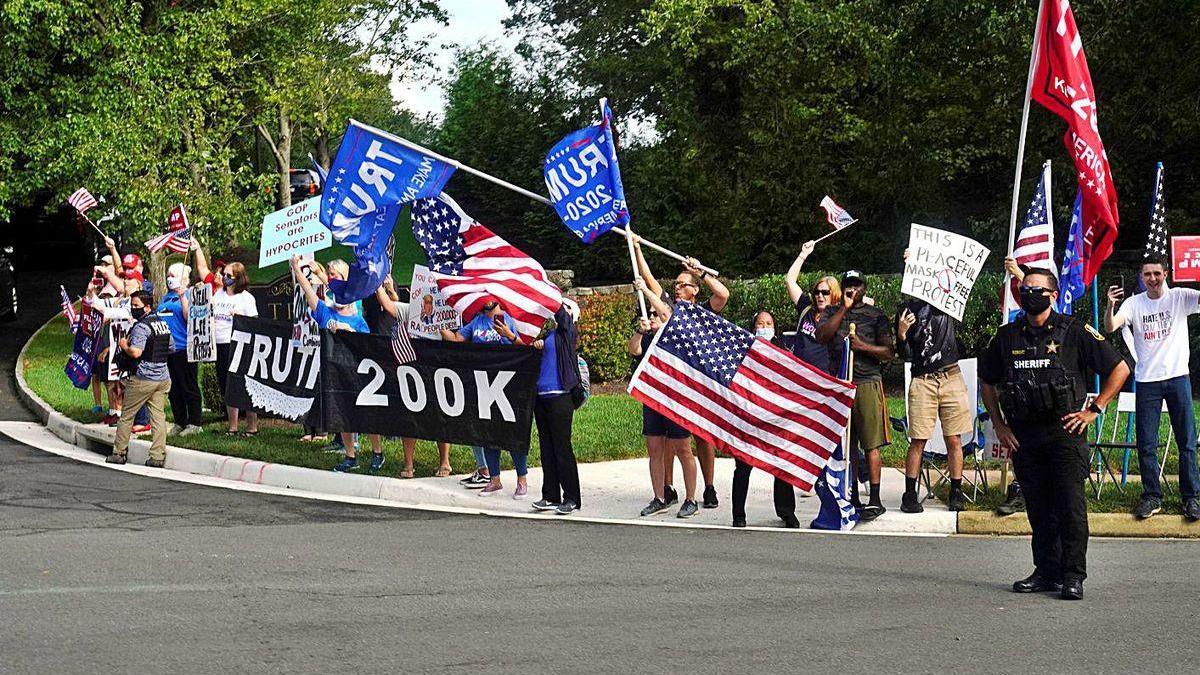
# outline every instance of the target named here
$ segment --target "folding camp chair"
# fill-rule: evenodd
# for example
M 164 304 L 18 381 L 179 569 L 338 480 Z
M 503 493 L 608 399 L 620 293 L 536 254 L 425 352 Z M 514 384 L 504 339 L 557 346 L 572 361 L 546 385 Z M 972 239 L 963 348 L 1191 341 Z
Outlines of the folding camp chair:
M 972 438 L 963 445 L 964 471 L 963 469 L 964 496 L 973 503 L 981 491 L 986 491 L 988 486 L 986 473 L 982 460 L 982 451 L 985 444 L 984 425 L 987 418 L 987 413 L 981 410 L 977 412 Z M 925 486 L 926 494 L 920 498 L 922 502 L 934 494 L 934 490 L 944 484 L 949 484 L 950 477 L 945 464 L 948 456 L 926 451 L 922 453 L 920 482 Z M 899 433 L 908 434 L 908 424 L 907 417 L 889 417 L 892 428 Z M 972 475 L 968 474 L 968 457 L 972 458 Z M 938 477 L 935 483 L 932 477 L 935 472 Z
M 1137 446 L 1133 436 L 1134 421 L 1136 416 L 1136 398 L 1133 392 L 1121 392 L 1115 401 L 1109 403 L 1096 428 L 1095 439 L 1091 444 L 1089 481 L 1098 498 L 1102 490 L 1106 475 L 1123 495 L 1124 491 L 1130 454 L 1136 454 Z M 1173 439 L 1173 432 L 1169 424 L 1165 440 L 1158 443 L 1160 454 L 1160 482 Z M 1123 451 L 1123 468 L 1122 475 L 1119 480 L 1109 460 L 1108 451 Z M 1111 428 L 1106 439 L 1104 432 L 1108 427 L 1109 414 L 1113 415 Z M 1118 433 L 1123 433 L 1123 441 L 1118 440 Z M 1167 410 L 1164 404 L 1160 417 Z M 1164 485 L 1164 490 L 1170 490 L 1169 486 Z

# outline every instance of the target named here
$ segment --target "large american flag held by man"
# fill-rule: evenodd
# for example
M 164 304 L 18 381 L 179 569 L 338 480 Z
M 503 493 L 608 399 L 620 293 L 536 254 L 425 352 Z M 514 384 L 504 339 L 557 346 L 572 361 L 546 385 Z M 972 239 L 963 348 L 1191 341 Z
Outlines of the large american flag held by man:
M 168 232 L 145 243 L 151 252 L 157 252 L 165 247 L 175 252 L 184 253 L 191 247 L 190 228 L 183 205 L 179 205 L 171 211 L 168 221 Z
M 1153 201 L 1148 236 L 1143 258 L 1157 258 L 1161 260 L 1169 259 L 1169 232 L 1165 220 L 1165 208 L 1163 198 L 1163 185 L 1164 173 L 1163 164 L 1159 162 L 1156 169 Z
M 1015 240 L 1012 256 L 1019 265 L 1045 269 L 1057 275 L 1057 270 L 1053 260 L 1054 244 L 1054 233 L 1050 210 L 1051 202 L 1050 161 L 1044 163 L 1042 175 L 1026 215 L 1025 221 Z M 1005 288 L 1004 309 L 1004 316 L 1008 316 L 1020 308 L 1018 297 L 1018 281 L 1011 277 Z
M 630 381 L 629 392 L 644 404 L 743 461 L 804 490 L 810 490 L 845 433 L 854 396 L 854 385 L 811 367 L 785 351 L 693 303 L 678 303 L 668 323 L 661 329 Z
M 94 207 L 99 203 L 86 188 L 81 187 L 74 192 L 67 200 L 69 204 L 82 214 Z
M 469 216 L 443 192 L 439 197 L 416 200 L 412 207 L 412 226 L 415 237 L 427 254 L 430 269 L 447 301 L 462 317 L 464 324 L 472 320 L 490 298 L 497 300 L 517 325 L 517 331 L 523 341 L 529 344 L 536 339 L 547 319 L 551 318 L 563 303 L 560 289 L 548 280 L 541 265 Z

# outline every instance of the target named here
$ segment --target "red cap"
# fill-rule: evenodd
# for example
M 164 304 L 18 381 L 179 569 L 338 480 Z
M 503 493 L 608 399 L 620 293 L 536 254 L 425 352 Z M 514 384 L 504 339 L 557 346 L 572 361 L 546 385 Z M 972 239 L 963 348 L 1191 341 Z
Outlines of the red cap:
M 122 267 L 133 270 L 142 265 L 141 257 L 136 254 L 131 253 L 125 255 L 122 259 Z
M 222 268 L 226 266 L 226 262 L 223 260 L 218 258 L 213 260 L 213 267 L 214 269 L 218 268 Z

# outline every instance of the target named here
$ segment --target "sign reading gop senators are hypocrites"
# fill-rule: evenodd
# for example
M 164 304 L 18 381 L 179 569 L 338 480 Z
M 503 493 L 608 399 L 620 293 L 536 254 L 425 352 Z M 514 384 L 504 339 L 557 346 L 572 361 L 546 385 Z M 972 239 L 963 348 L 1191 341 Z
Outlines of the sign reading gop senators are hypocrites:
M 351 431 L 416 438 L 519 451 L 528 450 L 541 351 L 528 347 L 413 340 L 417 361 L 398 366 L 388 336 L 322 330 L 322 400 L 325 428 L 331 431 Z
M 925 301 L 934 307 L 961 321 L 972 288 L 989 253 L 989 249 L 969 238 L 950 232 L 913 223 L 911 227 L 908 252 L 902 284 L 902 293 Z
M 332 245 L 332 237 L 330 231 L 319 223 L 320 196 L 316 196 L 269 214 L 263 219 L 260 243 L 260 256 L 258 264 L 260 268 L 288 260 L 293 256 L 325 249 Z

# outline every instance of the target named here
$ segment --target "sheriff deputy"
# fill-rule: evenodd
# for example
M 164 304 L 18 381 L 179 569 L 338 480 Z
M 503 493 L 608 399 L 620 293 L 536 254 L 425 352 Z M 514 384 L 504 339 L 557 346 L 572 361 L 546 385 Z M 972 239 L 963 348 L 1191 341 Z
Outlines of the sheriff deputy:
M 1025 313 L 998 330 L 979 363 L 983 400 L 993 422 L 998 442 L 1011 452 L 1014 468 L 1025 495 L 1032 532 L 1033 574 L 1012 584 L 1017 593 L 1057 591 L 1063 599 L 1081 600 L 1086 572 L 1086 553 L 1088 536 L 1087 503 L 1084 485 L 1090 468 L 1087 429 L 1110 400 L 1118 395 L 1131 370 L 1106 339 L 1089 325 L 1053 311 L 1058 298 L 1058 280 L 1046 269 L 1029 269 L 1020 288 L 1020 304 Z M 1084 408 L 1087 395 L 1086 378 L 1092 372 L 1104 378 L 1098 397 Z

